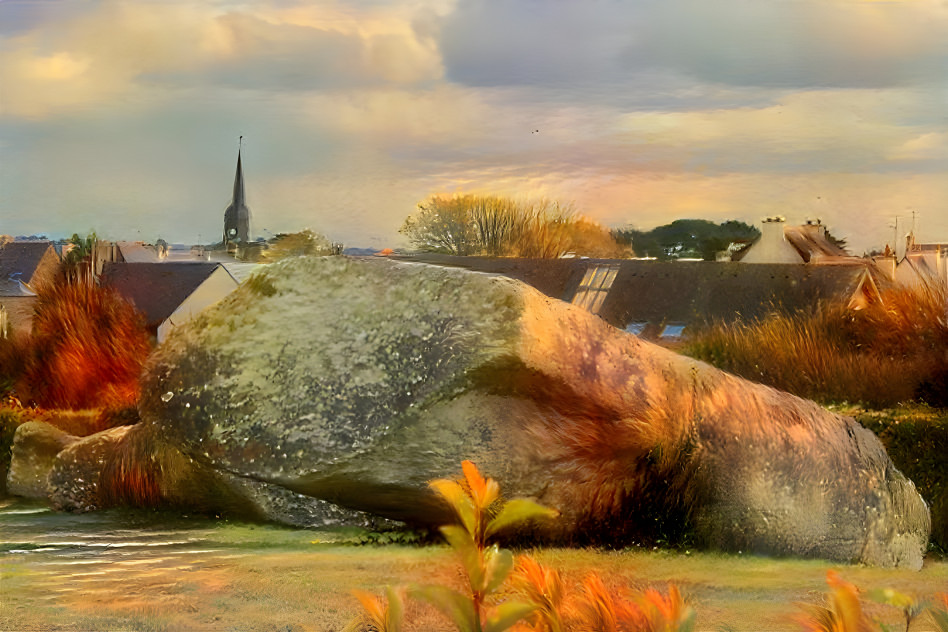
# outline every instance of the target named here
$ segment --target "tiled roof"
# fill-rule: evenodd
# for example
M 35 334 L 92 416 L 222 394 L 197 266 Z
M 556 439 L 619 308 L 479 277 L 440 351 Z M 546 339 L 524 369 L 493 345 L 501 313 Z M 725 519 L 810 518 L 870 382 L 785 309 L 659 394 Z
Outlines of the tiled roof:
M 784 234 L 787 240 L 798 251 L 805 262 L 810 262 L 815 256 L 826 257 L 847 257 L 848 253 L 828 240 L 822 232 L 818 231 L 816 227 L 803 225 L 799 226 L 788 225 L 784 227 Z
M 29 284 L 43 258 L 52 246 L 50 241 L 14 241 L 0 245 L 0 279 L 13 279 Z
M 158 263 L 159 259 L 154 247 L 146 246 L 140 242 L 133 242 L 121 241 L 116 243 L 125 262 L 128 263 Z
M 774 310 L 793 311 L 809 309 L 821 301 L 838 300 L 848 301 L 869 269 L 865 264 L 821 266 L 808 266 L 792 264 L 763 264 L 749 265 L 737 263 L 699 262 L 690 263 L 630 261 L 623 263 L 599 314 L 614 326 L 623 327 L 630 322 L 644 322 L 675 321 L 684 323 L 728 321 L 738 318 L 756 319 Z
M 113 288 L 144 314 L 149 327 L 156 327 L 171 315 L 217 268 L 220 264 L 204 262 L 166 262 L 162 263 L 106 263 L 99 281 L 104 286 Z
M 852 259 L 845 265 L 761 264 L 750 265 L 733 262 L 673 262 L 628 260 L 559 259 L 555 260 L 505 259 L 419 255 L 408 259 L 443 265 L 450 265 L 517 278 L 556 298 L 571 301 L 582 283 L 589 268 L 605 264 L 618 265 L 618 271 L 597 313 L 609 323 L 621 328 L 633 322 L 667 322 L 690 323 L 761 317 L 774 308 L 791 311 L 805 309 L 825 300 L 849 300 L 865 274 L 873 274 L 877 285 L 881 282 L 864 260 Z
M 11 280 L 7 278 L 0 278 L 0 297 L 23 297 L 36 296 L 36 294 L 30 290 L 20 282 L 15 280 Z

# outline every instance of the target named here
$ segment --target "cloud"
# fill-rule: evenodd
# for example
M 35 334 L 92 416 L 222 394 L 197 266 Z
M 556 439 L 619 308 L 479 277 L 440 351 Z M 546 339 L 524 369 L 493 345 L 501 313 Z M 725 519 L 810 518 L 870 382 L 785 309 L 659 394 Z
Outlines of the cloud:
M 444 21 L 440 33 L 440 44 L 449 79 L 472 86 L 538 86 L 595 82 L 612 78 L 625 71 L 617 64 L 617 53 L 629 40 L 628 29 L 637 16 L 631 6 L 613 2 L 585 3 L 543 2 L 539 1 L 507 2 L 500 0 L 475 0 L 461 3 Z
M 385 19 L 336 13 L 329 9 L 270 7 L 240 10 L 211 4 L 107 2 L 88 5 L 87 13 L 66 12 L 30 29 L 19 28 L 0 39 L 0 84 L 4 85 L 0 115 L 33 118 L 104 104 L 114 99 L 134 99 L 150 86 L 215 88 L 230 87 L 264 92 L 283 91 L 339 90 L 365 86 L 421 84 L 439 79 L 444 71 L 434 42 L 415 28 L 428 14 L 422 11 Z
M 907 162 L 918 168 L 918 163 L 929 163 L 934 162 L 938 164 L 939 170 L 943 172 L 948 165 L 948 132 L 926 132 L 918 135 L 893 148 L 889 154 L 888 159 L 899 162 Z
M 275 2 L 68 0 L 11 15 L 9 2 L 0 2 L 0 191 L 0 212 L 15 233 L 96 228 L 107 235 L 191 241 L 217 234 L 232 182 L 237 136 L 243 134 L 248 194 L 259 227 L 275 232 L 310 227 L 351 245 L 394 246 L 402 219 L 428 194 L 468 191 L 575 201 L 578 209 L 606 223 L 652 225 L 685 216 L 755 220 L 766 213 L 820 215 L 835 223 L 861 226 L 909 204 L 933 214 L 948 196 L 944 99 L 947 78 L 933 68 L 945 57 L 945 8 L 930 0 L 896 3 L 831 0 L 646 0 L 579 3 L 532 0 L 280 1 Z
M 944 82 L 944 66 L 948 56 L 948 7 L 938 0 L 883 2 L 835 0 L 802 0 L 791 2 L 776 0 L 642 0 L 635 2 L 562 3 L 558 2 L 511 2 L 503 0 L 475 0 L 464 3 L 444 21 L 440 40 L 449 79 L 474 86 L 520 85 L 547 86 L 570 84 L 574 87 L 600 84 L 616 90 L 636 90 L 635 79 L 656 71 L 682 75 L 701 82 L 774 88 L 888 87 L 913 84 L 933 79 Z
M 677 0 L 673 2 L 648 3 L 648 25 L 623 55 L 628 65 L 656 64 L 700 80 L 737 85 L 807 88 L 860 87 L 883 87 L 913 84 L 932 79 L 944 80 L 943 68 L 948 55 L 948 11 L 943 3 L 933 0 L 919 0 L 912 2 L 856 2 L 841 0 L 804 0 L 797 2 L 730 0 L 708 3 L 701 0 Z

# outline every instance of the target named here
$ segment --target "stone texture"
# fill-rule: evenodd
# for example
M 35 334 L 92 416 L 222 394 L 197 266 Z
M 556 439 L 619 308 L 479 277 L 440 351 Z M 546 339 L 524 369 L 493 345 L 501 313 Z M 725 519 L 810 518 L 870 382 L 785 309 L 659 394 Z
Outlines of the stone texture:
M 349 508 L 416 523 L 439 524 L 449 517 L 425 485 L 432 478 L 457 476 L 461 459 L 469 459 L 500 482 L 505 494 L 530 496 L 561 511 L 561 519 L 537 532 L 550 541 L 617 543 L 690 534 L 705 546 L 724 550 L 818 557 L 891 566 L 920 567 L 930 531 L 929 511 L 913 486 L 892 465 L 877 439 L 849 418 L 835 415 L 807 401 L 743 380 L 645 342 L 609 326 L 587 312 L 545 296 L 511 279 L 425 265 L 338 258 L 288 259 L 251 278 L 235 294 L 176 333 L 154 353 L 143 381 L 142 424 L 201 469 L 306 494 Z
M 238 516 L 245 519 L 277 522 L 300 527 L 358 526 L 376 529 L 395 527 L 396 523 L 377 516 L 337 506 L 327 501 L 293 492 L 273 484 L 238 476 L 212 468 L 188 456 L 157 434 L 155 426 L 139 425 L 112 428 L 75 442 L 56 456 L 52 464 L 48 490 L 43 493 L 56 509 L 83 512 L 119 506 L 172 507 L 208 514 Z
M 82 512 L 91 511 L 108 507 L 102 501 L 100 480 L 104 469 L 132 426 L 122 426 L 91 435 L 73 443 L 58 454 L 48 476 L 48 497 L 53 507 L 57 509 Z
M 63 450 L 79 439 L 45 422 L 31 421 L 22 424 L 17 428 L 12 445 L 10 467 L 7 476 L 7 490 L 8 494 L 32 498 L 47 498 L 47 477 L 53 466 L 56 456 Z

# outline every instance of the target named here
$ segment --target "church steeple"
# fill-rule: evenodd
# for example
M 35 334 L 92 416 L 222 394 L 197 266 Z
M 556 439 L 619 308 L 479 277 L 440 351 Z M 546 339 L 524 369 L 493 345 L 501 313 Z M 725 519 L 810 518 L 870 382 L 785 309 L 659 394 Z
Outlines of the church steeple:
M 225 245 L 232 244 L 247 244 L 250 240 L 250 212 L 245 202 L 245 194 L 241 160 L 241 149 L 239 145 L 237 165 L 233 189 L 232 201 L 225 211 L 224 222 L 223 241 Z

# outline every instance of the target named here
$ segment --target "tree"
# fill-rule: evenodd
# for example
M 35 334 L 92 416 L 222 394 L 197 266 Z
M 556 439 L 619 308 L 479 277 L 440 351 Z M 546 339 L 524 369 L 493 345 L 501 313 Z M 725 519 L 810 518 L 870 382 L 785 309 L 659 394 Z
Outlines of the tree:
M 93 261 L 96 245 L 98 241 L 96 232 L 92 231 L 85 237 L 81 237 L 75 232 L 68 241 L 69 247 L 63 257 L 63 272 L 67 283 L 76 283 L 80 281 L 85 281 L 91 283 Z
M 270 241 L 268 249 L 262 254 L 266 260 L 274 261 L 293 256 L 316 255 L 328 255 L 339 254 L 341 249 L 324 236 L 307 229 L 294 233 L 282 233 L 277 235 Z
M 619 257 L 627 253 L 627 249 L 620 246 L 609 231 L 592 221 L 576 214 L 571 206 L 545 200 L 534 202 L 523 202 L 497 196 L 462 195 L 449 198 L 436 195 L 418 206 L 419 211 L 407 218 L 400 232 L 408 236 L 414 247 L 425 251 L 461 255 L 507 256 L 537 258 L 555 258 L 571 252 L 596 257 Z
M 647 231 L 629 229 L 614 231 L 617 241 L 630 244 L 638 254 L 663 259 L 671 259 L 693 257 L 711 261 L 715 260 L 717 253 L 726 249 L 733 243 L 741 243 L 753 241 L 760 234 L 757 229 L 743 222 L 731 220 L 716 224 L 708 220 L 692 219 L 680 219 Z
M 478 248 L 476 231 L 465 198 L 448 198 L 436 196 L 418 205 L 418 212 L 406 218 L 400 232 L 408 236 L 414 246 L 422 250 L 464 256 L 471 254 Z

